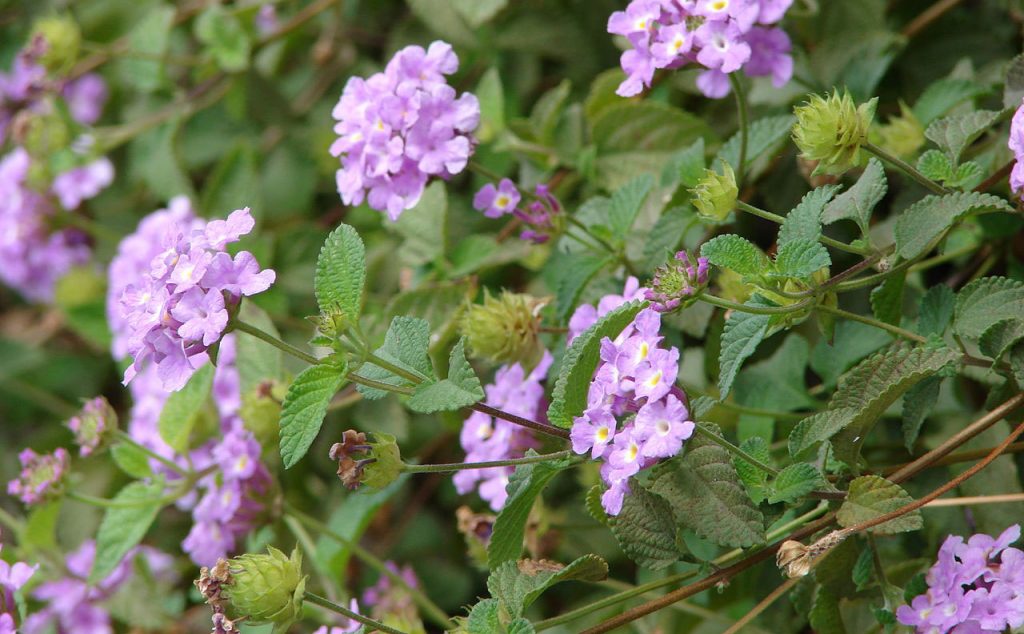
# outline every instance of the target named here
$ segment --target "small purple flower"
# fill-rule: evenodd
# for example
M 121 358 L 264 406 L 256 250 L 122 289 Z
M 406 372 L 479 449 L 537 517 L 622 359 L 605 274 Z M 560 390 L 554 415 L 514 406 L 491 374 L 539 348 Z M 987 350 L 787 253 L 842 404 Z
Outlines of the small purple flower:
M 668 394 L 664 399 L 646 403 L 638 412 L 635 421 L 636 434 L 642 442 L 641 452 L 647 458 L 667 458 L 677 455 L 681 449 L 684 441 L 690 438 L 696 425 L 689 420 L 689 413 L 681 401 L 672 394 Z
M 1016 160 L 1010 176 L 1010 185 L 1013 192 L 1020 194 L 1024 187 L 1024 102 L 1016 110 L 1012 119 L 1008 145 L 1013 153 Z
M 101 158 L 90 163 L 59 174 L 54 180 L 51 189 L 66 210 L 75 210 L 84 200 L 94 197 L 113 182 L 114 176 L 113 164 L 107 158 Z
M 611 412 L 603 408 L 598 408 L 585 411 L 584 415 L 576 418 L 571 429 L 570 439 L 572 443 L 573 451 L 578 454 L 590 453 L 593 459 L 601 458 L 615 436 L 617 422 Z
M 29 449 L 24 449 L 18 456 L 22 469 L 18 478 L 8 483 L 8 494 L 17 497 L 26 505 L 33 505 L 57 495 L 64 478 L 70 467 L 70 456 L 64 448 L 58 448 L 53 453 L 40 455 Z
M 101 115 L 108 96 L 108 91 L 106 83 L 99 74 L 89 73 L 67 83 L 64 87 L 62 93 L 72 116 L 76 121 L 84 125 L 91 125 L 98 121 Z
M 744 67 L 744 72 L 750 76 L 771 76 L 773 85 L 777 88 L 784 86 L 792 78 L 793 70 L 793 60 L 791 54 L 792 45 L 789 37 L 783 29 L 755 27 L 746 34 L 746 39 L 751 49 L 750 59 Z
M 521 196 L 516 185 L 508 178 L 501 180 L 497 188 L 490 182 L 478 191 L 474 198 L 473 204 L 474 208 L 483 212 L 488 218 L 498 218 L 504 215 L 512 213 L 521 200 Z
M 280 22 L 276 10 L 276 6 L 271 3 L 261 5 L 255 19 L 255 23 L 257 30 L 263 37 L 276 32 L 280 26 Z
M 701 43 L 701 49 L 697 56 L 697 60 L 707 68 L 728 74 L 739 69 L 750 59 L 751 53 L 750 45 L 743 41 L 740 29 L 734 24 L 726 22 L 710 21 L 698 28 L 696 36 Z
M 636 277 L 630 276 L 626 281 L 622 295 L 611 294 L 602 298 L 596 306 L 585 304 L 578 307 L 570 318 L 568 342 L 571 343 L 576 337 L 598 321 L 602 317 L 609 312 L 629 302 L 644 298 L 647 289 L 640 286 L 639 281 Z
M 90 455 L 99 449 L 107 437 L 117 429 L 117 416 L 105 398 L 97 397 L 86 402 L 81 411 L 68 421 L 68 427 L 75 436 L 75 443 L 80 446 L 79 455 L 84 457 Z
M 384 563 L 390 572 L 402 579 L 404 586 L 396 584 L 389 575 L 381 574 L 376 584 L 366 589 L 362 596 L 362 603 L 367 608 L 372 608 L 372 616 L 379 620 L 383 620 L 390 616 L 418 620 L 415 603 L 406 588 L 420 588 L 420 583 L 415 572 L 411 566 L 407 565 L 400 567 L 394 562 L 389 560 Z

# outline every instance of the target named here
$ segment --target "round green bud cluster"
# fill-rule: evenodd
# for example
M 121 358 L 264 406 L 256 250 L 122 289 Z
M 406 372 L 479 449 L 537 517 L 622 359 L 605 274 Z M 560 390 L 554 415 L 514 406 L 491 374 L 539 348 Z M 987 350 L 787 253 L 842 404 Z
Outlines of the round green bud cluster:
M 530 369 L 538 363 L 543 354 L 543 348 L 539 340 L 539 311 L 547 302 L 528 295 L 504 291 L 498 299 L 486 293 L 483 304 L 470 305 L 460 322 L 460 329 L 474 355 L 502 364 L 520 363 Z
M 289 557 L 279 550 L 268 546 L 268 554 L 245 554 L 228 560 L 229 580 L 223 586 L 223 596 L 230 605 L 232 618 L 239 619 L 244 617 L 248 624 L 275 624 L 275 631 L 283 631 L 301 616 L 306 578 L 302 573 L 302 559 L 300 551 L 296 548 Z
M 724 221 L 735 207 L 739 191 L 733 169 L 729 163 L 722 161 L 722 173 L 720 174 L 712 169 L 706 169 L 702 177 L 691 191 L 694 205 L 701 216 L 719 222 Z
M 816 95 L 812 96 L 809 102 L 794 109 L 797 121 L 793 129 L 793 139 L 805 159 L 818 162 L 813 174 L 841 174 L 860 163 L 860 148 L 867 140 L 868 131 L 875 112 L 877 98 L 858 107 L 848 92 L 841 94 L 837 91 L 827 98 Z
M 873 128 L 871 132 L 871 141 L 886 150 L 902 158 L 912 158 L 924 144 L 926 140 L 923 127 L 913 112 L 905 103 L 900 102 L 901 113 L 899 117 L 890 118 L 886 124 Z
M 52 72 L 60 73 L 69 69 L 76 61 L 81 44 L 81 32 L 75 21 L 69 17 L 55 16 L 48 16 L 36 21 L 33 28 L 32 37 L 41 37 L 46 43 L 45 51 L 40 58 L 41 63 Z

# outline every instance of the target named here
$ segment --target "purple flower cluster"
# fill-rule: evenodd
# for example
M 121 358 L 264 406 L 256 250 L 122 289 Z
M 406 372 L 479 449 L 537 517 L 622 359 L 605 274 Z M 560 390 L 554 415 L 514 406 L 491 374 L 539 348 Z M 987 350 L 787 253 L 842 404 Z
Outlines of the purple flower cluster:
M 477 98 L 469 93 L 458 95 L 444 78 L 458 70 L 459 60 L 449 44 L 437 40 L 426 50 L 418 46 L 409 46 L 397 52 L 382 72 L 365 79 L 356 76 L 349 80 L 332 115 L 338 122 L 333 130 L 340 136 L 330 148 L 331 155 L 340 158 L 341 166 L 336 176 L 338 190 L 345 205 L 357 205 L 367 200 L 371 208 L 385 212 L 392 221 L 417 204 L 430 177 L 450 178 L 464 169 L 476 143 L 471 135 L 479 123 L 480 107 Z
M 674 384 L 678 369 L 679 353 L 678 348 L 660 349 L 660 314 L 649 307 L 639 313 L 633 323 L 624 330 L 615 341 L 606 337 L 601 342 L 601 361 L 589 389 L 587 407 L 582 416 L 576 417 L 570 432 L 573 451 L 603 460 L 601 476 L 608 487 L 602 497 L 602 505 L 609 514 L 617 515 L 621 510 L 625 494 L 629 492 L 629 478 L 660 460 L 677 455 L 694 430 L 682 393 Z
M 536 448 L 537 444 L 532 432 L 522 427 L 480 412 L 473 412 L 465 421 L 460 436 L 461 445 L 466 452 L 466 462 L 478 462 L 513 459 L 523 456 L 528 448 Z M 519 363 L 503 366 L 497 371 L 493 382 L 485 387 L 486 404 L 521 417 L 537 420 L 542 418 L 545 410 L 543 382 L 553 361 L 552 356 L 546 350 L 539 364 L 529 374 Z M 471 469 L 458 471 L 452 479 L 459 494 L 465 494 L 477 488 L 480 495 L 496 512 L 503 508 L 507 499 L 506 485 L 514 467 L 494 467 L 485 469 Z
M 632 0 L 625 10 L 612 13 L 608 23 L 608 32 L 625 37 L 632 47 L 621 55 L 621 65 L 628 78 L 617 89 L 619 96 L 635 96 L 651 84 L 655 70 L 677 68 L 695 62 L 707 69 L 697 78 L 697 86 L 709 98 L 722 98 L 731 92 L 728 75 L 741 69 L 749 76 L 771 76 L 775 87 L 783 86 L 792 76 L 791 42 L 784 30 L 772 27 L 783 18 L 793 0 Z
M 45 500 L 56 494 L 64 478 L 70 467 L 70 455 L 64 448 L 58 448 L 53 453 L 39 455 L 31 449 L 25 449 L 18 455 L 22 470 L 18 478 L 8 483 L 8 494 L 17 497 L 26 505 L 33 505 Z
M 32 566 L 22 562 L 9 563 L 0 558 L 0 634 L 16 634 L 15 619 L 18 613 L 14 593 L 20 590 L 37 571 L 38 565 Z M 0 544 L 0 550 L 2 550 L 2 544 Z
M 406 587 L 396 585 L 390 576 L 382 573 L 376 583 L 363 591 L 362 602 L 367 609 L 372 608 L 372 612 L 375 618 L 382 619 L 388 616 L 416 614 L 416 606 L 406 588 L 420 588 L 420 582 L 414 570 L 410 565 L 398 566 L 395 562 L 388 560 L 385 565 L 389 571 L 401 578 Z
M 96 542 L 88 541 L 66 557 L 65 563 L 69 576 L 59 580 L 43 583 L 32 591 L 32 598 L 47 603 L 45 607 L 28 617 L 24 624 L 24 634 L 42 634 L 55 631 L 59 634 L 114 634 L 109 614 L 102 604 L 123 589 L 129 588 L 135 571 L 134 563 L 138 557 L 144 560 L 153 578 L 162 582 L 173 582 L 175 578 L 173 557 L 148 547 L 139 547 L 132 550 L 105 579 L 94 585 L 86 583 L 96 555 Z
M 210 221 L 200 230 L 170 232 L 164 235 L 160 244 L 161 251 L 151 260 L 144 278 L 126 287 L 121 297 L 121 318 L 128 330 L 128 351 L 134 360 L 125 373 L 125 384 L 129 383 L 141 369 L 152 362 L 165 389 L 175 391 L 183 387 L 194 372 L 209 359 L 208 349 L 220 340 L 229 320 L 229 311 L 243 298 L 266 290 L 275 280 L 274 270 L 261 270 L 255 258 L 249 251 L 240 251 L 233 258 L 225 249 L 226 245 L 237 241 L 252 230 L 254 222 L 247 207 L 233 212 L 227 219 Z
M 708 285 L 709 263 L 708 258 L 700 257 L 695 260 L 684 250 L 676 253 L 673 259 L 656 270 L 649 289 L 645 290 L 644 297 L 650 302 L 653 309 L 659 312 L 670 312 L 676 310 L 687 300 L 692 301 L 698 292 Z
M 1024 102 L 1017 109 L 1012 119 L 1008 145 L 1015 157 L 1015 163 L 1010 176 L 1010 183 L 1012 191 L 1019 194 L 1024 188 Z
M 546 243 L 556 231 L 556 216 L 561 210 L 560 203 L 544 184 L 537 185 L 535 189 L 534 200 L 524 208 L 518 207 L 522 197 L 515 184 L 507 178 L 501 180 L 497 187 L 490 183 L 481 188 L 474 197 L 473 206 L 489 218 L 499 218 L 510 213 L 528 227 L 520 233 L 520 239 L 537 244 Z
M 937 560 L 927 574 L 928 592 L 914 598 L 909 606 L 902 606 L 896 611 L 899 623 L 915 627 L 918 634 L 942 634 L 950 631 L 959 634 L 997 634 L 1008 630 L 1017 631 L 1024 623 L 1024 550 L 1008 547 L 1021 537 L 1020 525 L 1013 525 L 996 538 L 981 534 L 974 535 L 965 542 L 962 537 L 950 535 L 941 546 Z
M 79 455 L 84 457 L 92 454 L 100 447 L 105 437 L 115 430 L 117 424 L 116 415 L 105 398 L 97 397 L 86 402 L 81 411 L 68 421 L 68 427 L 75 436 L 75 441 L 79 448 Z
M 596 306 L 585 304 L 580 305 L 571 316 L 568 326 L 568 343 L 572 342 L 577 336 L 592 326 L 602 317 L 613 310 L 629 302 L 644 299 L 648 289 L 641 287 L 637 278 L 630 276 L 626 281 L 622 295 L 610 294 L 603 297 Z

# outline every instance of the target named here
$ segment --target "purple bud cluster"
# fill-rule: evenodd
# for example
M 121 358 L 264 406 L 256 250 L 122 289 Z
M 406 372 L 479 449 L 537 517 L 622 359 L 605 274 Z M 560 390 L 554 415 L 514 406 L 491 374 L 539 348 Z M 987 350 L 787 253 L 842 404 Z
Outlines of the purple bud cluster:
M 650 87 L 655 70 L 677 68 L 696 62 L 706 69 L 697 79 L 697 85 L 708 98 L 721 98 L 730 93 L 729 74 L 742 69 L 749 76 L 770 76 L 775 86 L 780 87 L 790 80 L 793 70 L 790 39 L 783 29 L 773 27 L 784 17 L 793 0 L 632 0 L 625 10 L 612 13 L 608 23 L 608 32 L 626 37 L 631 47 L 621 55 L 621 65 L 628 78 L 618 87 L 617 94 L 627 97 L 637 95 L 646 87 Z
M 1016 631 L 1024 625 L 1024 551 L 1009 546 L 1021 537 L 1020 525 L 1013 525 L 996 538 L 982 534 L 973 535 L 965 542 L 961 536 L 949 535 L 939 550 L 937 561 L 927 573 L 928 591 L 914 598 L 909 606 L 901 606 L 897 611 L 897 618 L 901 624 L 915 627 L 918 634 L 943 634 L 950 631 L 959 634 L 996 634 L 1006 631 Z
M 680 356 L 677 348 L 660 348 L 660 313 L 648 308 L 641 311 L 632 323 L 614 341 L 607 337 L 601 340 L 600 363 L 589 389 L 587 407 L 581 416 L 575 418 L 570 434 L 573 451 L 603 460 L 601 475 L 607 487 L 602 497 L 602 505 L 609 514 L 616 515 L 621 511 L 625 495 L 630 492 L 629 479 L 640 471 L 679 453 L 695 428 L 685 404 L 685 395 L 674 385 Z
M 227 219 L 209 221 L 202 229 L 170 231 L 162 236 L 159 253 L 149 262 L 146 273 L 135 283 L 128 285 L 121 296 L 121 322 L 128 328 L 127 349 L 134 360 L 124 374 L 126 385 L 149 363 L 153 363 L 165 389 L 175 391 L 184 386 L 195 371 L 209 360 L 208 350 L 221 339 L 229 320 L 229 311 L 237 306 L 243 296 L 250 296 L 265 290 L 274 282 L 275 272 L 269 269 L 261 270 L 253 254 L 242 250 L 233 257 L 225 250 L 226 245 L 237 241 L 252 230 L 254 223 L 248 208 L 233 211 Z
M 57 493 L 70 467 L 70 454 L 63 448 L 58 448 L 53 453 L 40 455 L 29 449 L 24 449 L 18 456 L 22 469 L 18 478 L 8 483 L 8 494 L 17 497 L 26 505 L 33 505 L 49 499 Z
M 533 420 L 543 420 L 545 408 L 543 383 L 554 358 L 546 350 L 539 364 L 529 374 L 520 363 L 503 366 L 497 371 L 493 382 L 485 387 L 486 404 L 512 414 Z M 481 412 L 473 412 L 466 420 L 460 435 L 460 442 L 467 455 L 465 461 L 469 463 L 511 459 L 522 457 L 528 449 L 537 447 L 537 441 L 529 430 Z M 506 486 L 514 467 L 494 467 L 483 469 L 471 469 L 459 471 L 452 477 L 459 494 L 465 494 L 476 488 L 482 498 L 488 502 L 494 511 L 502 510 L 507 500 Z
M 9 563 L 0 558 L 0 634 L 16 634 L 16 618 L 18 614 L 14 593 L 20 590 L 37 571 L 38 565 L 33 566 L 22 562 Z M 2 544 L 0 544 L 0 550 L 2 550 Z
M 489 218 L 499 218 L 510 213 L 528 227 L 520 233 L 520 239 L 537 244 L 546 243 L 556 231 L 555 217 L 561 210 L 561 204 L 544 184 L 537 184 L 534 195 L 535 199 L 524 208 L 518 207 L 522 197 L 517 186 L 508 178 L 501 180 L 497 187 L 490 183 L 481 188 L 474 197 L 473 206 Z
M 1019 194 L 1024 188 L 1024 103 L 1017 108 L 1012 119 L 1010 133 L 1008 142 L 1008 146 L 1014 155 L 1015 162 L 1010 175 L 1010 183 L 1012 191 Z
M 75 436 L 75 441 L 79 448 L 79 456 L 86 457 L 97 451 L 101 445 L 104 438 L 116 428 L 117 421 L 113 412 L 105 398 L 97 397 L 87 401 L 80 412 L 68 420 L 68 427 Z
M 459 60 L 449 44 L 437 40 L 426 50 L 418 46 L 409 46 L 397 52 L 383 71 L 365 79 L 356 76 L 349 80 L 332 115 L 338 122 L 333 130 L 340 136 L 329 149 L 332 155 L 340 158 L 341 166 L 336 175 L 338 191 L 345 205 L 357 205 L 366 200 L 371 208 L 385 212 L 392 221 L 417 204 L 430 177 L 450 178 L 464 169 L 476 143 L 472 135 L 480 120 L 480 106 L 476 97 L 469 93 L 458 94 L 445 80 L 458 69 Z
M 27 618 L 23 628 L 24 634 L 43 634 L 49 632 L 84 634 L 111 634 L 115 631 L 104 603 L 119 592 L 130 588 L 135 574 L 135 562 L 137 558 L 143 559 L 152 578 L 160 582 L 175 582 L 174 561 L 171 556 L 145 546 L 132 549 L 106 578 L 92 585 L 87 582 L 96 554 L 96 545 L 94 541 L 87 541 L 66 557 L 65 564 L 68 575 L 62 579 L 41 584 L 32 591 L 31 596 L 46 605 Z
M 416 607 L 410 594 L 405 588 L 420 588 L 420 582 L 413 568 L 409 565 L 399 566 L 394 561 L 389 560 L 384 563 L 390 572 L 402 579 L 405 587 L 396 584 L 389 575 L 381 574 L 376 583 L 363 591 L 362 602 L 367 609 L 371 609 L 375 618 L 382 619 L 389 615 L 398 615 L 415 613 Z
M 651 283 L 651 287 L 645 291 L 645 298 L 652 303 L 652 308 L 659 312 L 670 312 L 676 310 L 686 301 L 691 299 L 708 284 L 709 262 L 707 258 L 699 257 L 694 261 L 685 250 L 676 253 L 673 259 L 663 266 L 657 269 Z

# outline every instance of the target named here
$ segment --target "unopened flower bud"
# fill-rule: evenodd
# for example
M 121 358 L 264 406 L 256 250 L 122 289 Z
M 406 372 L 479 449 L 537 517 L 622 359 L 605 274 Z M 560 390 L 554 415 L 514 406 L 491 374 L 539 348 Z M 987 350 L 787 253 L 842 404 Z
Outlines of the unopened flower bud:
M 694 205 L 701 216 L 720 222 L 724 220 L 735 207 L 738 195 L 738 188 L 733 169 L 729 163 L 722 161 L 722 170 L 721 174 L 712 169 L 706 169 L 702 177 L 691 191 Z
M 372 441 L 368 441 L 365 434 L 352 430 L 347 430 L 343 435 L 342 442 L 336 443 L 330 448 L 329 457 L 338 463 L 337 475 L 347 488 L 354 490 L 363 484 L 376 488 L 382 488 L 393 482 L 404 469 L 396 439 L 391 435 L 375 432 Z
M 118 418 L 116 413 L 104 397 L 96 397 L 86 402 L 81 411 L 68 421 L 68 426 L 75 436 L 75 443 L 80 446 L 79 454 L 84 457 L 92 454 L 105 445 L 110 439 L 118 427 Z
M 837 89 L 827 99 L 817 95 L 812 96 L 809 102 L 794 109 L 797 121 L 793 129 L 793 138 L 804 158 L 819 162 L 813 173 L 841 174 L 860 163 L 860 148 L 867 140 L 868 131 L 876 108 L 877 98 L 858 107 L 847 91 L 840 95 Z
M 915 155 L 925 142 L 924 128 L 911 109 L 905 103 L 900 102 L 901 113 L 899 117 L 890 118 L 886 124 L 874 127 L 871 131 L 871 138 L 872 142 L 895 155 L 904 158 L 909 158 Z
M 77 24 L 73 19 L 63 16 L 49 16 L 36 21 L 33 28 L 32 38 L 41 37 L 45 42 L 45 48 L 39 60 L 50 71 L 59 73 L 68 69 L 75 63 L 81 44 L 81 33 Z
M 466 336 L 471 350 L 474 355 L 502 364 L 520 363 L 526 367 L 532 368 L 542 357 L 544 350 L 538 338 L 539 326 L 539 311 L 547 302 L 527 295 L 504 291 L 498 299 L 486 293 L 483 304 L 470 305 L 461 321 L 460 327 L 462 334 Z
M 40 455 L 29 449 L 23 450 L 19 455 L 19 460 L 22 466 L 22 470 L 18 478 L 8 483 L 8 494 L 17 497 L 27 505 L 33 505 L 53 498 L 59 495 L 66 475 L 70 467 L 70 456 L 64 448 L 58 448 L 54 453 Z
M 673 259 L 657 269 L 645 295 L 647 300 L 652 302 L 652 308 L 659 312 L 672 312 L 684 304 L 692 303 L 708 283 L 709 261 L 701 256 L 695 260 L 684 250 L 676 253 Z
M 302 560 L 300 551 L 296 548 L 289 557 L 279 550 L 268 546 L 268 554 L 246 554 L 228 560 L 229 579 L 222 585 L 222 596 L 229 604 L 231 617 L 236 620 L 244 618 L 247 624 L 274 624 L 277 631 L 283 631 L 301 615 L 306 577 L 302 573 Z

